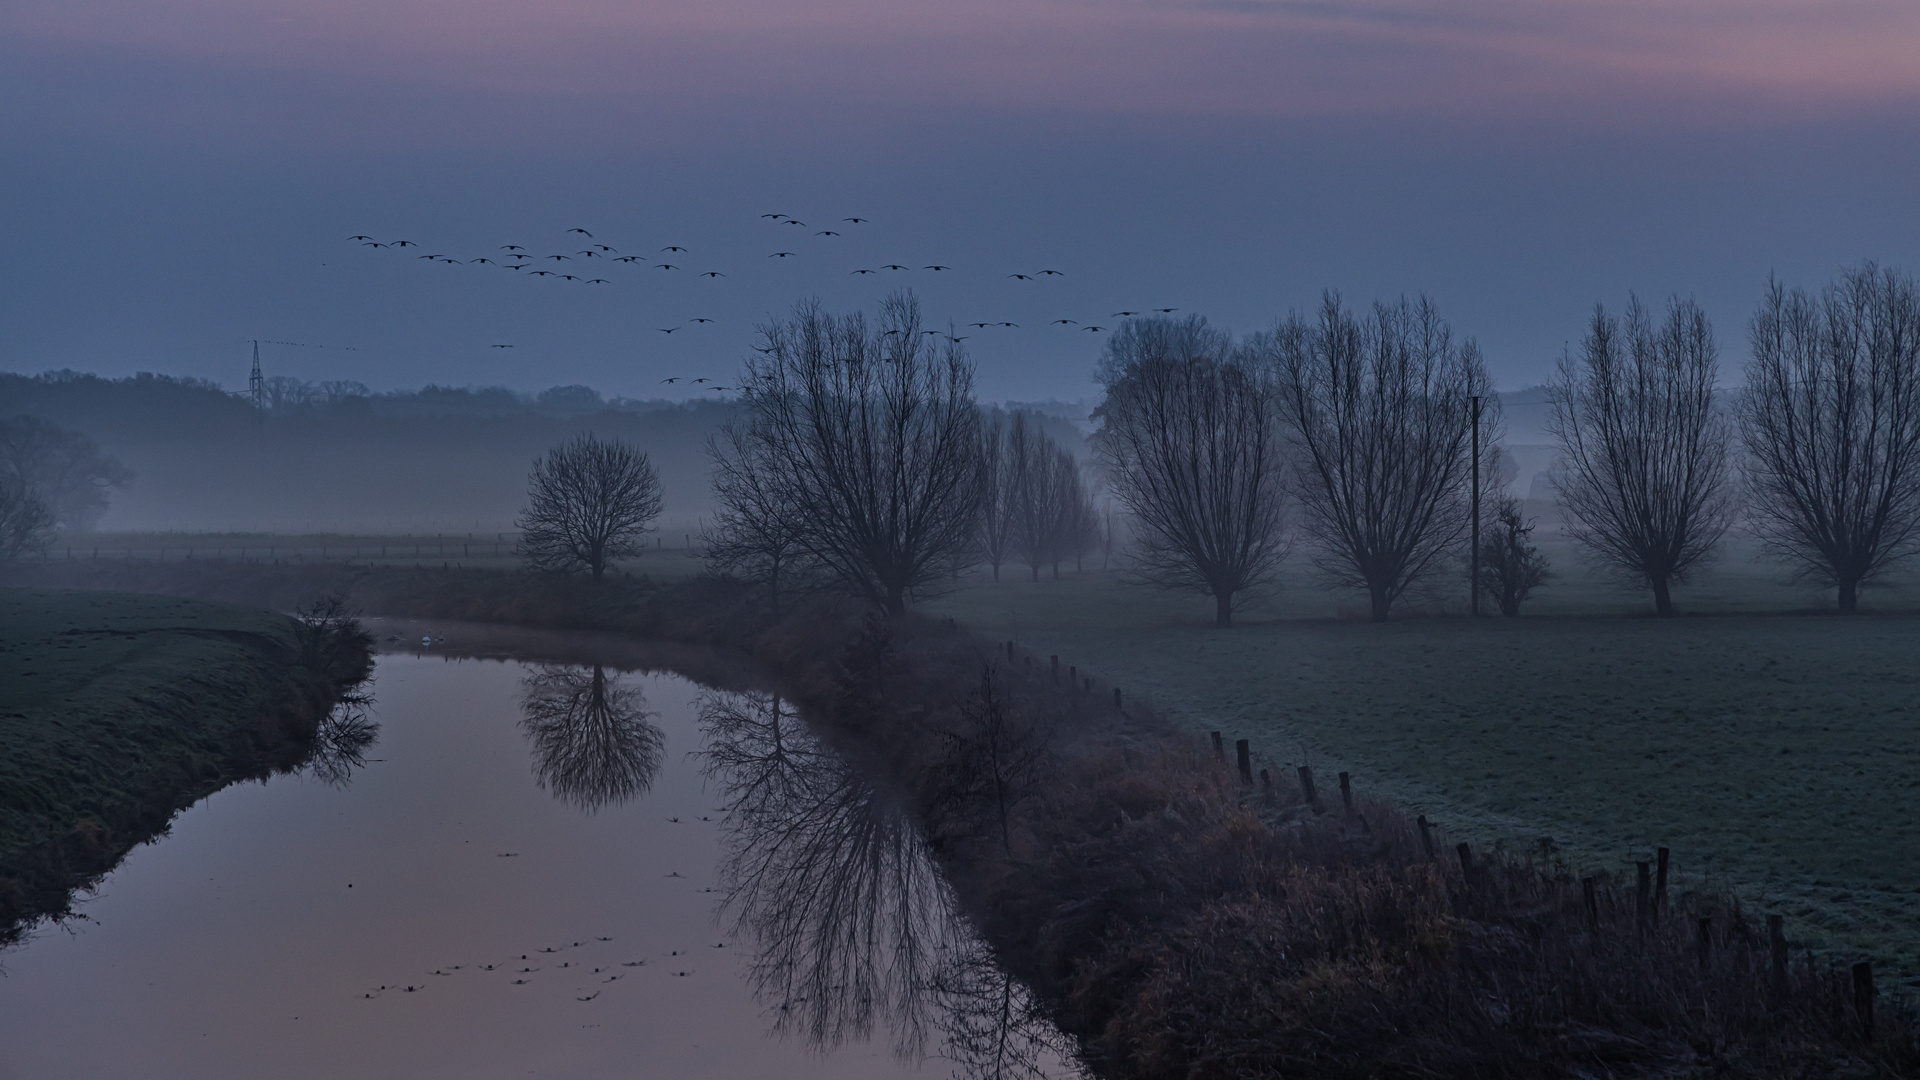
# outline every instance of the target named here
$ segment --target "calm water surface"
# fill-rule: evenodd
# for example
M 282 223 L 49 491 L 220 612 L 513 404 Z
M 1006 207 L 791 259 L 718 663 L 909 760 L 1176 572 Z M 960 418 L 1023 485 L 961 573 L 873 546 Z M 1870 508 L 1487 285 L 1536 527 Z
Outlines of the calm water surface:
M 945 890 L 903 819 L 857 772 L 818 745 L 797 718 L 766 694 L 709 691 L 677 675 L 634 673 L 633 646 L 593 638 L 385 622 L 414 651 L 383 654 L 376 674 L 378 741 L 344 788 L 301 777 L 227 788 L 177 818 L 170 836 L 136 850 L 81 909 L 89 920 L 0 956 L 0 1078 L 511 1077 L 903 1077 L 1064 1075 L 1057 1035 L 1030 1016 L 1018 987 L 993 967 L 946 905 Z M 442 639 L 420 651 L 422 631 Z

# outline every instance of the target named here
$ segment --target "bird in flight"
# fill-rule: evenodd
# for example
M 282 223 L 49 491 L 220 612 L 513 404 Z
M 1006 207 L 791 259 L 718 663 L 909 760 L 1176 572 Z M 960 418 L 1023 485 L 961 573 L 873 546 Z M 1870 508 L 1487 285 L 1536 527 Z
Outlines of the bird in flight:
M 1017 328 L 1018 324 L 1011 322 L 1002 322 L 997 325 L 1002 327 Z
M 795 253 L 789 252 L 776 252 L 767 257 L 774 258 L 783 258 L 792 256 Z
M 1076 324 L 1076 320 L 1066 319 L 1058 319 L 1053 321 L 1052 325 Z
M 887 264 L 882 267 L 882 269 L 898 271 L 907 269 L 908 267 L 898 264 Z
M 987 322 L 975 322 L 977 323 L 968 324 L 975 328 L 984 328 L 995 324 Z
M 940 335 L 940 332 L 936 330 L 925 330 L 920 332 L 924 335 L 935 336 Z
M 495 344 L 490 347 L 495 348 L 512 348 L 515 346 L 511 344 Z
M 533 271 L 530 276 L 555 276 L 554 272 L 542 270 Z
M 769 218 L 777 220 L 784 218 L 787 215 L 776 213 L 764 213 L 759 217 L 764 218 Z
M 716 385 L 709 388 L 716 391 L 726 391 L 732 389 L 731 387 L 721 386 Z
M 701 384 L 710 381 L 705 376 L 691 380 L 693 384 Z
M 797 219 L 789 218 L 781 223 L 799 226 L 805 227 L 806 223 Z
M 929 265 L 923 268 L 935 271 L 941 271 L 952 268 L 950 266 L 942 265 Z
M 1162 313 L 1172 313 L 1180 309 L 1173 307 L 1163 308 L 1153 309 L 1157 312 Z
M 680 328 L 676 327 L 677 328 L 658 328 L 660 332 L 670 334 Z
M 668 377 L 660 381 L 665 384 L 673 384 L 679 381 L 679 377 Z
M 868 219 L 857 217 L 848 217 L 841 220 L 857 224 L 870 221 L 872 219 Z
M 1139 314 L 1139 312 L 1133 311 L 1119 311 L 1111 314 L 1115 317 L 1130 317 Z
M 840 236 L 841 233 L 829 230 L 820 230 L 814 235 L 827 236 Z
M 675 270 L 681 268 L 675 265 L 666 263 L 656 264 L 656 268 L 660 268 L 670 270 Z
M 594 283 L 609 283 L 607 279 L 591 279 L 586 282 L 590 284 Z
M 688 249 L 675 245 L 669 245 L 659 250 L 670 252 L 684 252 Z
M 411 241 L 401 240 L 396 241 L 390 242 L 390 246 L 408 247 L 409 246 L 419 246 Z
M 604 252 L 617 253 L 617 249 L 607 245 L 603 245 L 595 244 L 594 247 Z
M 481 264 L 498 265 L 491 260 L 481 257 L 470 261 L 476 264 Z
M 1064 276 L 1061 271 L 1053 270 L 1043 270 L 1038 272 L 1039 275 L 1052 276 Z
M 639 261 L 641 257 L 635 256 L 624 256 L 613 261 L 618 262 L 625 262 L 630 263 Z
M 511 244 L 501 246 L 502 250 L 514 251 L 525 250 L 523 246 Z
M 697 317 L 691 320 L 692 322 L 701 324 L 714 322 L 714 319 L 701 317 Z
M 357 235 L 349 238 L 351 239 L 349 240 L 362 241 L 374 239 L 369 236 L 363 235 Z
M 560 275 L 565 281 L 571 281 L 580 280 L 576 275 Z
M 553 260 L 570 260 L 571 256 L 558 254 L 547 256 L 548 259 Z
M 383 248 L 388 245 L 376 242 L 366 242 L 361 246 L 372 246 L 378 248 Z
M 599 253 L 592 250 L 582 250 L 575 253 L 590 258 L 595 257 L 599 257 Z
M 699 276 L 711 278 L 715 278 L 726 275 L 720 272 L 710 271 L 697 275 Z
M 575 228 L 568 230 L 568 233 L 578 233 L 592 239 L 593 234 L 582 228 Z
M 1009 277 L 1021 280 L 1033 280 L 1032 276 L 1018 273 L 1014 273 L 1007 275 Z
M 423 259 L 434 260 L 440 257 L 438 255 L 427 255 L 418 256 L 415 258 Z
M 443 256 L 441 260 L 450 265 L 460 264 L 461 260 L 454 260 Z
M 1105 327 L 1095 326 L 1090 325 L 1082 328 L 1088 332 L 1100 332 L 1105 330 Z
M 866 275 L 875 273 L 875 271 L 868 269 L 858 269 L 850 273 L 854 275 Z

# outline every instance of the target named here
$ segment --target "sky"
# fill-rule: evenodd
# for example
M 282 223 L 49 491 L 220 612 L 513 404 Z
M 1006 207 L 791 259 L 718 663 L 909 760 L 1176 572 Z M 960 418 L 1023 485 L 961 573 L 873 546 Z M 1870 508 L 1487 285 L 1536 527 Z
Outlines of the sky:
M 762 324 L 806 297 L 851 310 L 910 286 L 933 322 L 966 337 L 985 399 L 1093 401 L 1092 368 L 1116 312 L 1174 308 L 1251 332 L 1337 288 L 1353 304 L 1425 292 L 1482 350 L 1503 389 L 1540 382 L 1596 304 L 1693 295 L 1715 319 L 1728 380 L 1737 382 L 1747 319 L 1769 276 L 1814 287 L 1865 258 L 1920 271 L 1920 12 L 1909 0 L 1410 0 L 1286 2 L 1259 0 L 722 0 L 679 4 L 596 0 L 0 0 L 0 370 L 159 371 L 243 386 L 255 338 L 268 375 L 361 381 L 378 390 L 424 385 L 592 386 L 613 397 L 684 397 L 695 376 L 725 385 Z M 511 243 L 535 258 L 520 272 L 499 265 Z

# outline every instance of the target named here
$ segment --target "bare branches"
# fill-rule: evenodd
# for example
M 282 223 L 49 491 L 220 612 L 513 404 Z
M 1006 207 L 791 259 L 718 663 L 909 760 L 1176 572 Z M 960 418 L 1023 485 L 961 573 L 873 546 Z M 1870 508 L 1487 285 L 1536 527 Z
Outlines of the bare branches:
M 1131 319 L 1110 341 L 1100 369 L 1108 394 L 1096 415 L 1103 423 L 1093 442 L 1118 498 L 1135 522 L 1134 567 L 1142 578 L 1161 587 L 1202 591 L 1216 598 L 1216 625 L 1230 625 L 1235 595 L 1264 583 L 1286 551 L 1278 405 L 1269 382 L 1244 357 L 1231 350 L 1229 337 L 1195 316 L 1184 319 Z
M 1817 298 L 1773 283 L 1750 325 L 1751 355 L 1741 413 L 1753 526 L 1764 541 L 1807 579 L 1838 590 L 1840 611 L 1854 612 L 1860 586 L 1920 549 L 1920 300 L 1912 280 L 1869 263 L 1846 273 Z
M 665 747 L 664 733 L 652 721 L 639 688 L 610 680 L 600 663 L 590 669 L 569 665 L 539 665 L 522 680 L 522 730 L 532 743 L 534 770 L 541 787 L 590 814 L 607 805 L 620 805 L 648 791 L 662 764 Z
M 44 530 L 90 531 L 109 506 L 109 490 L 126 487 L 133 479 L 133 472 L 83 434 L 53 426 L 33 416 L 24 415 L 0 421 L 0 507 L 17 506 L 24 515 L 27 504 L 37 504 L 47 520 Z M 0 540 L 0 551 L 8 545 Z
M 1002 500 L 1008 551 L 1029 567 L 1032 579 L 1038 581 L 1041 567 L 1051 565 L 1056 579 L 1060 561 L 1081 556 L 1097 542 L 1097 517 L 1076 457 L 1049 437 L 1026 412 L 1014 413 L 1002 452 L 998 456 L 999 474 L 993 487 Z
M 790 589 L 813 569 L 801 544 L 801 519 L 788 490 L 776 483 L 779 471 L 762 457 L 769 450 L 765 442 L 753 437 L 751 427 L 736 418 L 725 422 L 718 434 L 708 439 L 707 452 L 713 466 L 714 491 L 718 507 L 714 522 L 701 533 L 709 565 L 767 586 L 773 617 L 779 618 L 782 587 Z
M 55 520 L 54 514 L 31 486 L 15 476 L 0 473 L 0 562 L 43 551 L 51 541 Z
M 1550 429 L 1561 444 L 1563 470 L 1555 479 L 1556 492 L 1571 519 L 1569 531 L 1593 556 L 1652 588 L 1659 615 L 1673 614 L 1670 590 L 1708 559 L 1729 524 L 1732 510 L 1729 479 L 1729 430 L 1716 408 L 1717 349 L 1706 315 L 1690 300 L 1671 299 L 1666 320 L 1657 329 L 1636 297 L 1629 302 L 1624 328 L 1597 305 L 1578 361 L 1566 355 L 1549 390 Z
M 859 313 L 835 318 L 815 303 L 799 304 L 789 319 L 762 328 L 762 344 L 747 362 L 740 389 L 749 413 L 747 436 L 756 445 L 745 460 L 766 473 L 759 482 L 777 493 L 791 514 L 800 550 L 843 588 L 895 614 L 903 613 L 909 593 L 924 594 L 947 584 L 973 551 L 981 490 L 980 417 L 972 399 L 972 364 L 952 337 L 937 345 L 922 331 L 917 300 L 909 293 L 895 293 L 883 303 L 878 328 Z
M 1295 490 L 1304 510 L 1303 525 L 1316 548 L 1316 564 L 1334 583 L 1367 590 L 1373 620 L 1383 620 L 1408 590 L 1447 563 L 1470 527 L 1471 397 L 1480 396 L 1498 410 L 1477 346 L 1471 339 L 1458 340 L 1429 299 L 1376 305 L 1364 319 L 1346 312 L 1337 293 L 1328 292 L 1314 323 L 1297 314 L 1250 344 L 1273 365 L 1294 447 Z M 1497 431 L 1497 410 L 1488 425 Z
M 1520 501 L 1509 494 L 1496 499 L 1492 526 L 1482 538 L 1478 586 L 1483 594 L 1495 599 L 1503 616 L 1514 617 L 1531 592 L 1553 577 L 1546 558 L 1531 541 L 1534 523 L 1524 518 Z
M 603 440 L 587 432 L 551 451 L 546 458 L 536 460 L 529 478 L 529 500 L 519 519 L 524 555 L 535 569 L 568 572 L 586 569 L 598 580 L 612 560 L 638 554 L 642 539 L 662 507 L 659 478 L 647 455 L 618 439 Z

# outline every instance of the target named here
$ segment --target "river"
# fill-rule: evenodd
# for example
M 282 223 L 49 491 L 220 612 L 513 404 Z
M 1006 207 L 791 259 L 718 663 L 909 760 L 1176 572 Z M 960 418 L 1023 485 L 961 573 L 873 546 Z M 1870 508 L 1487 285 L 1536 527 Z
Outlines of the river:
M 1061 1041 L 973 939 L 909 823 L 877 784 L 821 744 L 790 708 L 714 657 L 603 637 L 371 620 L 384 642 L 374 686 L 378 740 L 333 783 L 312 774 L 226 788 L 177 817 L 170 834 L 133 852 L 79 908 L 86 921 L 40 932 L 0 958 L 0 1078 L 671 1077 L 1070 1076 Z M 705 688 L 668 667 L 733 685 Z

